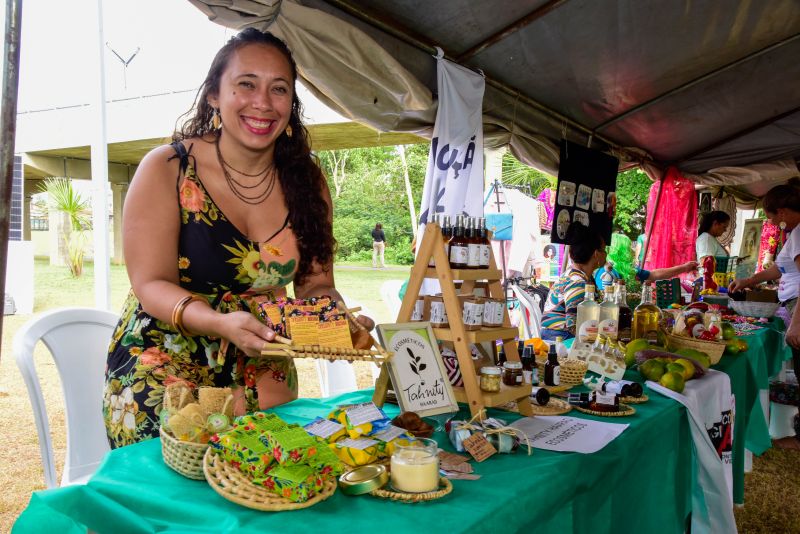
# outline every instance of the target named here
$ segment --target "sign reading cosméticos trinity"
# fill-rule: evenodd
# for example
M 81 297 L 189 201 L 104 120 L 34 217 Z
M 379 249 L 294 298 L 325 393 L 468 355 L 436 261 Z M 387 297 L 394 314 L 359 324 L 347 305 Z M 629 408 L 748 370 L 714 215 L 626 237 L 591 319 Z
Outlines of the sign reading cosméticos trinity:
M 383 346 L 394 354 L 388 365 L 392 383 L 399 405 L 403 411 L 412 411 L 422 415 L 434 415 L 457 411 L 457 404 L 430 326 L 426 323 L 416 323 L 379 325 L 378 330 Z

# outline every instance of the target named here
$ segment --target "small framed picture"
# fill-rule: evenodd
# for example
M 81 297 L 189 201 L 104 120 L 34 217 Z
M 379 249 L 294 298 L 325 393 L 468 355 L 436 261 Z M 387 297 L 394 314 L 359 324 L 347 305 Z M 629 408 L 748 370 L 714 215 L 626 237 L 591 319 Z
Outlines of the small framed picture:
M 429 322 L 383 324 L 377 325 L 378 334 L 383 347 L 395 354 L 386 365 L 401 411 L 412 411 L 421 416 L 429 416 L 458 411 L 458 407 L 438 345 Z
M 747 219 L 744 224 L 742 241 L 739 252 L 739 257 L 740 261 L 751 261 L 754 263 L 757 261 L 761 237 L 761 232 L 764 221 L 761 219 Z

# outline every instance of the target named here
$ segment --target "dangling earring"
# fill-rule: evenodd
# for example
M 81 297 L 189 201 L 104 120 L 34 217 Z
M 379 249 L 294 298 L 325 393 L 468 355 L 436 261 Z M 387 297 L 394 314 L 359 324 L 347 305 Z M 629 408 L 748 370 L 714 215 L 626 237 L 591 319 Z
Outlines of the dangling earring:
M 291 139 L 293 131 L 291 125 L 287 125 L 286 130 L 285 128 L 285 133 L 289 139 L 290 137 Z
M 222 124 L 221 116 L 218 108 L 211 108 L 213 109 L 212 114 L 212 127 L 214 130 L 218 130 L 221 128 Z
M 779 224 L 779 228 L 782 230 L 785 230 L 786 228 L 786 223 L 785 221 L 781 221 Z

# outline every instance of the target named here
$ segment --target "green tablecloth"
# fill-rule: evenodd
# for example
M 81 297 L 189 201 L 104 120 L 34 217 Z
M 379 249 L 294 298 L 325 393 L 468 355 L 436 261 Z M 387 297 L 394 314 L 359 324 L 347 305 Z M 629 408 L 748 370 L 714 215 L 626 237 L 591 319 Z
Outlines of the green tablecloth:
M 783 342 L 783 322 L 775 317 L 768 327 L 744 337 L 749 346 L 748 351 L 735 355 L 724 355 L 715 368 L 728 374 L 731 380 L 731 389 L 736 398 L 736 417 L 734 425 L 733 460 L 734 490 L 734 502 L 742 504 L 744 500 L 744 466 L 745 448 L 759 455 L 771 447 L 768 423 L 759 400 L 760 390 L 769 389 L 769 378 L 780 371 L 783 361 L 791 358 L 791 350 Z
M 118 534 L 162 531 L 179 532 L 361 532 L 369 530 L 403 532 L 446 529 L 450 532 L 612 532 L 684 533 L 691 507 L 693 453 L 685 407 L 654 393 L 649 402 L 638 407 L 635 416 L 604 420 L 631 424 L 624 433 L 596 454 L 559 453 L 536 450 L 528 457 L 522 450 L 513 455 L 497 455 L 474 467 L 482 479 L 475 481 L 453 481 L 454 492 L 441 500 L 413 505 L 389 502 L 368 496 L 349 497 L 338 492 L 328 500 L 304 510 L 279 513 L 258 512 L 227 502 L 203 482 L 186 479 L 167 468 L 161 459 L 159 439 L 111 451 L 88 485 L 36 492 L 14 526 L 13 533 L 42 532 L 85 533 L 87 529 Z M 328 399 L 301 399 L 273 410 L 290 422 L 304 423 L 327 413 L 334 405 L 369 400 L 371 389 Z M 434 435 L 445 450 L 453 450 L 443 432 Z M 507 412 L 489 411 L 510 421 L 517 417 Z M 387 406 L 388 415 L 396 414 L 397 407 Z M 576 417 L 591 417 L 573 412 Z

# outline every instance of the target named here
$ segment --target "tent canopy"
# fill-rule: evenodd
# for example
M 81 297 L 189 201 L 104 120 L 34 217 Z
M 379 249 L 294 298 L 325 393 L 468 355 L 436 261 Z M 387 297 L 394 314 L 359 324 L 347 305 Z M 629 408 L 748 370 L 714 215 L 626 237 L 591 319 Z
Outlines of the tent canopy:
M 432 56 L 438 46 L 447 58 L 486 74 L 487 86 L 483 105 L 486 146 L 508 145 L 519 160 L 551 173 L 558 171 L 558 141 L 563 138 L 615 153 L 624 163 L 647 163 L 660 169 L 673 163 L 698 183 L 737 185 L 741 191 L 763 195 L 763 180 L 736 168 L 781 160 L 776 172 L 768 175 L 777 181 L 797 173 L 796 161 L 800 156 L 800 4 L 795 0 L 697 2 L 693 0 L 509 0 L 189 0 L 215 21 L 230 27 L 254 26 L 281 35 L 295 52 L 302 78 L 309 88 L 340 113 L 381 130 L 408 131 L 430 137 L 435 116 L 436 64 Z

